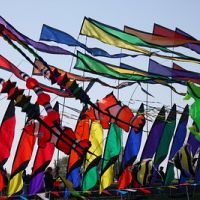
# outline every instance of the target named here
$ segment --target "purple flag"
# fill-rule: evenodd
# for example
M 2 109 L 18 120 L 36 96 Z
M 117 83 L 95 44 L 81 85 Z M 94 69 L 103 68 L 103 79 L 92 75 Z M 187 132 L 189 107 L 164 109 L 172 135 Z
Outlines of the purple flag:
M 0 24 L 4 25 L 6 28 L 8 30 L 14 35 L 21 41 L 29 45 L 30 45 L 36 49 L 43 52 L 54 54 L 73 55 L 74 54 L 62 48 L 56 46 L 52 46 L 39 42 L 37 42 L 29 38 L 18 31 L 10 24 L 3 18 L 0 15 Z
M 43 191 L 44 189 L 44 171 L 41 171 L 41 172 L 37 174 L 37 175 L 33 177 L 30 183 L 29 188 L 29 193 L 30 195 L 38 193 Z
M 143 150 L 140 161 L 141 160 L 142 161 L 143 159 L 152 158 L 156 151 L 160 141 L 161 135 L 162 137 L 164 127 L 165 125 L 165 110 L 164 106 L 163 106 L 157 116 L 156 120 L 154 122 L 150 131 L 144 147 Z
M 183 46 L 192 50 L 199 54 L 200 54 L 200 45 L 199 44 L 189 43 L 184 45 Z M 176 28 L 175 32 L 182 35 L 186 37 L 186 39 L 188 39 L 197 40 L 195 38 L 181 30 L 182 29 Z
M 183 70 L 179 70 L 174 68 L 170 68 L 164 65 L 162 65 L 155 61 L 151 59 L 150 58 L 149 63 L 148 72 L 151 73 L 158 75 L 160 75 L 175 78 L 180 78 L 182 80 L 183 78 L 187 80 L 200 79 L 200 73 L 193 72 L 191 71 Z

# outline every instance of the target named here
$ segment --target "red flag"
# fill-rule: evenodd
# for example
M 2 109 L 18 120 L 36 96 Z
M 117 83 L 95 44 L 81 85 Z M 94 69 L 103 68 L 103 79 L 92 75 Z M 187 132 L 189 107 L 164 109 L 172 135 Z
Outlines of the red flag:
M 80 174 L 81 166 L 83 162 L 84 157 L 81 157 L 73 148 L 69 157 L 67 169 L 67 180 L 68 180 L 73 183 L 73 185 L 75 188 L 80 186 L 81 182 L 81 178 Z M 77 125 L 75 131 L 76 138 L 80 140 L 89 140 L 89 134 L 90 128 L 89 119 L 85 118 L 81 118 L 83 119 L 79 119 L 79 122 L 78 120 Z
M 47 167 L 50 163 L 52 159 L 54 153 L 55 147 L 53 143 L 51 143 L 47 142 L 45 148 L 41 148 L 38 146 L 37 152 L 35 158 L 32 171 L 31 178 L 29 186 L 29 194 L 31 194 L 32 195 L 42 191 L 44 189 L 43 178 L 44 172 Z M 57 101 L 55 105 L 54 106 L 54 110 L 58 112 L 59 112 L 59 105 Z
M 173 30 L 167 28 L 157 24 L 154 24 L 153 34 L 165 37 L 168 37 L 174 39 L 172 38 L 177 39 L 189 39 L 183 35 L 182 35 L 178 33 Z
M 15 111 L 14 103 L 15 102 L 11 101 L 6 111 L 0 127 L 0 150 L 1 148 L 0 155 L 0 191 L 2 191 L 5 186 L 4 179 L 3 165 L 5 164 L 10 155 L 10 153 L 14 137 L 15 125 L 16 124 Z
M 21 171 L 25 169 L 29 162 L 31 158 L 35 142 L 36 138 L 37 137 L 30 135 L 32 134 L 27 134 L 27 132 L 25 131 L 23 131 L 19 142 L 18 145 L 15 156 L 13 163 L 11 174 L 11 178 L 16 174 Z
M 200 84 L 200 79 L 194 78 L 182 77 L 178 77 L 182 80 L 184 80 L 189 81 L 189 80 L 195 83 Z M 192 72 L 185 69 L 175 63 L 173 63 L 173 67 L 172 65 L 173 69 L 182 71 L 185 72 L 183 71 L 187 72 L 194 73 L 196 72 Z
M 6 111 L 0 127 L 0 150 L 1 148 L 0 157 L 0 166 L 3 167 L 3 166 L 9 157 L 10 156 L 10 152 L 12 144 L 14 138 L 15 124 L 16 124 L 15 111 L 14 103 L 15 102 L 11 101 Z

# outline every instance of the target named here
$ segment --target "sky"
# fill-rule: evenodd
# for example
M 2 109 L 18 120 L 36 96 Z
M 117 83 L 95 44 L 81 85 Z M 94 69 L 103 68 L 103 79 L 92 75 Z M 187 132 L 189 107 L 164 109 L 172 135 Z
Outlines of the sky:
M 148 32 L 152 32 L 154 23 L 160 24 L 171 29 L 179 28 L 190 34 L 194 37 L 200 39 L 199 24 L 199 12 L 200 2 L 197 0 L 185 1 L 187 0 L 170 0 L 166 1 L 154 0 L 149 1 L 143 0 L 103 0 L 99 1 L 89 0 L 59 0 L 55 1 L 51 0 L 28 0 L 30 1 L 21 0 L 15 1 L 7 0 L 1 1 L 0 12 L 1 16 L 22 33 L 35 40 L 39 40 L 42 25 L 46 24 L 61 30 L 70 34 L 81 41 L 92 47 L 96 46 L 101 47 L 111 53 L 120 53 L 121 49 L 107 45 L 87 37 L 87 44 L 85 36 L 79 36 L 81 25 L 85 16 L 115 27 L 122 29 L 125 25 Z M 154 105 L 160 106 L 167 105 L 170 107 L 174 102 L 183 107 L 188 103 L 182 99 L 184 97 L 171 93 L 169 89 L 162 86 L 154 85 L 149 85 L 148 90 L 154 97 L 148 97 L 148 101 L 160 102 Z M 139 103 L 147 101 L 147 97 L 137 86 L 133 86 L 119 91 L 114 91 L 114 93 L 124 104 L 128 104 L 133 110 L 137 110 Z M 18 53 L 4 41 L 0 38 L 0 53 L 9 60 L 16 65 L 31 76 L 32 66 Z M 69 56 L 58 56 L 38 52 L 48 63 L 68 71 L 72 68 L 71 72 L 83 75 L 82 71 L 78 71 L 73 68 L 75 60 Z M 25 116 L 18 107 L 17 110 L 17 120 L 16 135 L 10 158 L 5 166 L 10 171 L 17 144 L 25 120 Z M 90 91 L 89 94 L 93 102 L 104 97 L 113 90 L 96 85 Z M 124 59 L 122 61 L 142 69 L 147 69 L 148 63 L 147 57 L 142 59 Z M 0 70 L 0 77 L 17 81 L 18 85 L 25 88 L 24 84 L 9 73 Z M 1 120 L 8 104 L 5 95 L 0 95 L 0 107 L 2 111 L 0 118 Z M 198 65 L 187 63 L 178 63 L 182 66 L 190 70 L 200 72 Z M 82 106 L 78 100 L 70 99 L 66 99 L 66 105 L 72 106 L 81 109 Z M 63 117 L 63 124 L 69 126 L 75 127 L 75 122 Z M 160 63 L 169 66 L 173 65 L 171 60 L 160 60 Z M 190 51 L 181 48 L 176 49 L 190 55 L 198 56 Z M 187 92 L 185 87 L 173 84 L 180 92 Z M 101 79 L 113 84 L 117 84 L 118 80 L 111 80 L 101 77 Z M 117 65 L 121 60 L 118 59 L 106 60 L 107 61 Z M 56 44 L 73 52 L 74 48 Z M 43 83 L 49 84 L 48 81 L 41 78 L 37 79 Z M 65 108 L 64 112 L 78 115 Z M 133 95 L 133 102 L 135 104 L 130 104 L 130 99 Z M 63 102 L 63 98 L 56 98 L 59 102 Z M 30 173 L 31 162 L 28 169 Z M 150 125 L 145 128 L 150 129 Z M 31 93 L 34 99 L 35 95 Z M 90 74 L 85 73 L 88 77 Z M 54 157 L 56 160 L 57 153 Z M 56 97 L 52 95 L 52 99 Z M 56 103 L 53 100 L 52 104 Z M 59 156 L 63 156 L 61 153 Z

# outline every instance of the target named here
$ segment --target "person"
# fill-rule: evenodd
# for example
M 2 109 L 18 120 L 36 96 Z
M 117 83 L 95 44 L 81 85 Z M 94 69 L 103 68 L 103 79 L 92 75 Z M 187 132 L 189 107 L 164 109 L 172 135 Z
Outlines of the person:
M 165 174 L 163 170 L 164 168 L 162 165 L 159 169 L 159 171 L 160 177 L 162 182 L 164 182 L 165 178 Z
M 30 179 L 30 175 L 26 173 L 26 170 L 24 170 L 22 176 L 24 184 L 24 193 L 27 194 L 28 194 L 28 190 Z
M 44 176 L 45 190 L 47 192 L 47 196 L 49 196 L 49 192 L 52 191 L 53 191 L 54 185 L 54 181 L 52 173 L 53 171 L 52 167 L 48 167 L 45 171 Z

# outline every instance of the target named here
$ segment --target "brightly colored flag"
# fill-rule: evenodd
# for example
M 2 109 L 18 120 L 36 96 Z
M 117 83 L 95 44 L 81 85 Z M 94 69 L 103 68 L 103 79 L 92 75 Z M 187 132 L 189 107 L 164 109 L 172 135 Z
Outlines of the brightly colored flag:
M 149 43 L 152 44 L 167 47 L 173 47 L 182 46 L 185 44 L 191 43 L 195 43 L 199 44 L 200 42 L 200 41 L 195 40 L 194 38 L 179 37 L 175 37 L 173 36 L 178 32 L 176 30 L 176 33 L 174 31 L 174 35 L 171 36 L 173 37 L 164 37 L 163 33 L 162 35 L 158 34 L 155 30 L 153 34 L 138 30 L 137 29 L 126 26 L 125 25 L 124 30 L 125 32 L 138 37 L 144 41 Z M 154 26 L 154 28 L 159 25 L 155 24 Z
M 154 24 L 153 34 L 159 36 L 160 36 L 171 39 L 174 43 L 178 40 L 187 40 L 189 41 L 181 45 L 192 50 L 199 54 L 200 52 L 200 46 L 199 41 L 195 39 L 195 38 L 181 30 L 177 28 L 176 29 L 175 31 L 165 27 L 158 24 Z
M 167 185 L 171 184 L 174 178 L 174 164 L 172 159 L 173 159 L 176 153 L 177 152 L 178 152 L 183 145 L 183 143 L 184 143 L 187 131 L 187 126 L 189 114 L 189 109 L 187 104 L 184 109 L 178 124 L 176 130 L 173 141 L 170 152 L 168 160 L 167 168 L 166 170 L 164 183 Z
M 46 168 L 47 168 L 51 161 L 54 153 L 55 148 L 54 144 L 49 142 L 49 143 L 46 144 L 45 148 L 41 148 L 38 146 L 34 162 L 32 170 L 32 172 L 29 185 L 29 194 L 32 195 L 43 191 L 44 189 L 44 173 Z M 58 112 L 59 112 L 59 104 L 60 103 L 56 102 L 53 109 Z
M 12 145 L 14 137 L 16 121 L 15 112 L 15 108 L 13 100 L 12 102 L 11 100 L 4 115 L 3 119 L 1 123 L 0 130 L 0 150 L 1 148 L 0 155 L 0 191 L 2 191 L 5 186 L 6 183 L 4 181 L 4 176 L 7 176 L 7 174 L 5 174 L 5 169 L 4 171 L 3 167 L 10 155 Z
M 90 134 L 89 141 L 91 142 L 91 146 L 88 150 L 94 154 L 91 154 L 87 153 L 86 155 L 86 159 L 84 168 L 84 172 L 83 176 L 82 185 L 83 191 L 87 191 L 91 189 L 96 186 L 98 179 L 98 166 L 101 159 L 103 143 L 103 130 L 99 120 L 92 121 L 92 122 L 90 130 Z
M 80 70 L 85 71 L 96 74 L 120 80 L 124 80 L 141 81 L 147 81 L 157 79 L 165 80 L 168 79 L 168 78 L 160 76 L 147 75 L 147 73 L 145 73 L 140 70 L 135 71 L 132 69 L 124 69 L 121 67 L 117 67 L 117 66 L 106 63 L 103 62 L 93 58 L 85 54 L 80 53 L 82 52 L 77 52 L 77 57 L 78 57 L 75 65 L 75 69 L 79 69 Z
M 22 42 L 33 47 L 39 51 L 40 51 L 53 54 L 73 55 L 72 53 L 60 47 L 47 45 L 47 44 L 35 41 L 29 38 L 21 33 L 17 30 L 2 17 L 0 15 L 0 24 L 4 26 L 6 28 L 3 31 L 3 33 L 9 37 L 9 38 L 13 40 Z
M 100 184 L 100 190 L 99 188 L 100 193 L 105 189 L 110 186 L 113 182 L 114 176 L 114 165 L 121 151 L 121 139 L 122 129 L 117 126 L 116 124 L 112 123 L 110 125 L 110 129 L 109 129 L 105 145 L 103 158 L 102 161 L 101 173 Z
M 176 64 L 172 64 L 175 66 L 172 68 L 168 67 L 157 62 L 151 59 L 149 61 L 148 72 L 152 74 L 163 76 L 170 77 L 174 79 L 178 79 L 187 81 L 189 80 L 193 81 L 194 80 L 199 81 L 200 77 L 200 73 L 190 71 L 186 70 L 175 69 L 178 67 Z
M 57 29 L 44 24 L 41 31 L 40 40 L 47 41 L 53 41 L 57 43 L 64 44 L 65 44 L 69 46 L 81 47 L 82 48 L 89 53 L 94 56 L 99 56 L 113 58 L 121 58 L 129 56 L 135 57 L 138 55 L 132 55 L 124 53 L 113 54 L 113 55 L 102 49 L 96 47 L 92 48 L 90 48 L 84 44 L 75 39 L 73 36 L 69 35 L 69 34 Z
M 148 56 L 154 56 L 172 60 L 191 62 L 199 63 L 200 61 L 198 59 L 188 56 L 182 54 L 178 52 L 173 51 L 161 46 L 157 45 L 150 44 L 144 41 L 137 37 L 124 32 L 118 29 L 99 22 L 90 18 L 85 18 L 83 22 L 81 30 L 81 34 L 86 35 L 86 36 L 95 38 L 105 43 L 113 45 L 122 48 L 142 53 Z M 154 52 L 153 53 L 141 47 L 155 48 L 168 53 L 173 53 L 174 55 L 178 55 L 178 57 L 161 55 Z
M 24 171 L 28 164 L 31 158 L 33 150 L 35 143 L 36 137 L 31 134 L 33 133 L 28 133 L 24 131 L 23 131 L 20 139 L 18 145 L 14 159 L 11 172 L 9 185 L 8 190 L 8 196 L 11 196 L 17 193 L 22 191 L 24 185 L 22 176 Z
M 81 167 L 83 163 L 84 157 L 80 157 L 80 156 L 77 152 L 72 149 L 71 153 L 68 160 L 67 173 L 66 178 L 71 182 L 72 182 L 74 188 L 76 188 L 80 187 L 81 183 Z M 77 125 L 75 131 L 76 138 L 80 140 L 89 139 L 90 126 L 88 118 L 83 118 L 84 113 L 81 113 L 80 117 L 77 123 Z
M 140 161 L 144 160 L 145 159 L 151 159 L 155 153 L 157 149 L 161 138 L 163 134 L 163 130 L 165 125 L 165 107 L 163 106 L 159 112 L 151 128 L 144 146 L 141 156 Z
M 173 63 L 172 67 L 174 70 L 178 70 L 182 73 L 183 72 L 187 72 L 193 76 L 193 74 L 198 76 L 199 74 L 199 73 L 187 70 L 186 70 L 182 67 L 179 65 L 175 63 Z M 190 77 L 191 78 L 187 77 L 179 77 L 179 79 L 188 81 L 189 80 L 195 83 L 200 84 L 200 79 L 198 79 Z
M 122 159 L 121 167 L 119 175 L 118 188 L 121 189 L 127 188 L 127 186 L 131 184 L 132 180 L 132 165 L 136 159 L 140 148 L 143 130 L 141 130 L 138 132 L 136 134 L 133 128 L 131 128 L 126 143 L 124 153 Z M 142 103 L 138 111 L 138 114 L 144 114 L 144 106 Z
M 153 167 L 152 177 L 150 183 L 153 184 L 157 181 L 158 175 L 157 171 L 158 171 L 159 166 L 164 159 L 165 159 L 167 155 L 169 150 L 169 146 L 171 141 L 174 134 L 174 132 L 176 125 L 176 104 L 174 104 L 166 120 L 165 126 L 164 128 L 162 137 L 161 137 L 159 145 L 154 158 Z

